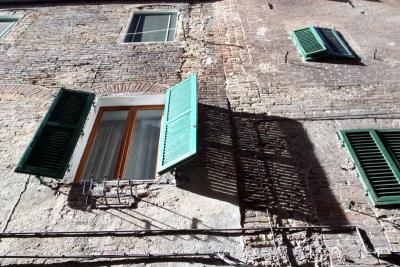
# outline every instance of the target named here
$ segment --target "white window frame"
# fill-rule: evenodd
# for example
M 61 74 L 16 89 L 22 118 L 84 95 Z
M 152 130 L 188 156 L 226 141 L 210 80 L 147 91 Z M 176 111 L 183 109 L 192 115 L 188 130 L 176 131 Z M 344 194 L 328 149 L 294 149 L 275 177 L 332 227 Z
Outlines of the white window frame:
M 129 22 L 126 27 L 123 37 L 122 42 L 125 44 L 142 44 L 161 43 L 170 43 L 178 41 L 176 40 L 179 22 L 179 16 L 180 14 L 178 10 L 170 9 L 155 9 L 153 10 L 139 10 L 133 11 L 133 12 L 130 17 Z M 174 38 L 172 41 L 164 40 L 166 41 L 161 41 L 141 42 L 131 42 L 125 41 L 128 34 L 136 34 L 134 33 L 129 33 L 129 30 L 133 21 L 135 15 L 152 14 L 170 14 L 172 13 L 176 14 L 176 21 Z M 166 30 L 170 29 L 170 25 L 168 25 L 168 29 Z M 167 39 L 168 34 L 165 38 Z
M 12 21 L 12 23 L 2 32 L 0 32 L 0 38 L 4 36 L 17 22 L 17 21 L 21 19 L 21 17 L 17 16 L 0 15 L 0 22 L 7 22 Z
M 165 105 L 165 94 L 159 94 L 157 95 L 126 96 L 96 97 L 94 104 L 91 109 L 87 118 L 83 132 L 80 138 L 77 143 L 70 161 L 69 166 L 63 179 L 64 182 L 73 183 L 82 157 L 95 122 L 98 114 L 101 107 L 129 106 L 137 106 L 160 105 Z M 145 182 L 147 183 L 152 181 L 146 180 L 135 180 L 135 182 Z

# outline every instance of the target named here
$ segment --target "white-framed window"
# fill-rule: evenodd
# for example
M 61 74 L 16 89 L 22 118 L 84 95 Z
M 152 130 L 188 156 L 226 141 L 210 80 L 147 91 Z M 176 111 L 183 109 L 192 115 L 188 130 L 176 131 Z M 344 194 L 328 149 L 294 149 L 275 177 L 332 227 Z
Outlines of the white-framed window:
M 155 95 L 147 95 L 104 97 L 98 97 L 93 93 L 62 88 L 58 92 L 35 134 L 16 167 L 15 172 L 35 175 L 41 177 L 50 177 L 68 182 L 79 182 L 83 180 L 103 181 L 108 180 L 154 180 L 158 175 L 162 175 L 196 156 L 197 152 L 197 76 L 193 74 L 186 79 L 166 90 L 165 94 Z
M 9 29 L 21 18 L 14 16 L 1 16 L 0 14 L 0 37 L 1 37 L 6 33 L 10 30 Z
M 69 179 L 78 182 L 85 180 L 91 180 L 99 182 L 106 180 L 124 179 L 135 180 L 154 180 L 156 177 L 156 169 L 161 122 L 163 114 L 165 97 L 164 95 L 144 95 L 142 96 L 131 96 L 99 97 L 96 102 L 93 112 L 89 115 L 88 121 L 82 142 L 77 146 L 77 150 L 71 162 L 71 170 Z
M 154 10 L 150 11 L 135 11 L 131 19 L 125 35 L 124 42 L 127 43 L 152 42 L 166 42 L 175 41 L 178 13 L 177 11 L 165 10 Z

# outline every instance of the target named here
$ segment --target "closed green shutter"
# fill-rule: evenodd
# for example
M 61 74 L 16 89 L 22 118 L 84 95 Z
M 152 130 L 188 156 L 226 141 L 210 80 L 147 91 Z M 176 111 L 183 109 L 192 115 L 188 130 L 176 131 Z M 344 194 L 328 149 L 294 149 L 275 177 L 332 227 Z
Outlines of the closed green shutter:
M 374 206 L 379 206 L 393 204 L 400 204 L 400 174 L 398 166 L 398 161 L 395 157 L 399 151 L 400 144 L 399 140 L 400 132 L 391 130 L 383 130 L 365 129 L 363 130 L 353 130 L 339 131 L 339 134 L 355 165 L 359 174 L 361 180 Z
M 316 58 L 326 56 L 328 52 L 328 50 L 323 41 L 320 37 L 315 27 L 309 27 L 297 30 L 291 32 L 291 35 L 303 58 L 303 59 L 307 60 Z
M 193 157 L 197 152 L 197 80 L 196 75 L 191 75 L 190 77 L 168 90 L 166 96 L 165 109 L 163 119 L 163 123 L 161 131 L 158 162 L 158 173 L 160 174 L 164 173 L 179 164 Z
M 24 173 L 61 179 L 64 175 L 74 148 L 77 142 L 94 99 L 94 94 L 91 93 L 61 89 L 55 98 L 48 112 L 42 122 L 33 139 L 23 155 L 15 171 L 20 173 Z

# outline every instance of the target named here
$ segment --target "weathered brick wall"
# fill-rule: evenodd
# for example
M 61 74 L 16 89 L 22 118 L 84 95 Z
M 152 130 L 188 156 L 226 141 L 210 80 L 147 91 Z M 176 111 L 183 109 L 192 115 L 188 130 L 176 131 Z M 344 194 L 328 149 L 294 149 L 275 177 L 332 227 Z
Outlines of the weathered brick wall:
M 393 107 L 398 97 L 399 78 L 398 73 L 400 51 L 396 44 L 399 38 L 391 34 L 398 24 L 398 5 L 390 5 L 384 2 L 354 1 L 355 9 L 343 1 L 265 1 L 256 1 L 251 5 L 241 1 L 222 1 L 218 18 L 224 45 L 223 49 L 226 63 L 227 92 L 235 109 L 259 113 L 263 112 L 272 115 L 284 116 L 292 118 L 301 117 L 313 117 L 365 115 L 367 105 L 369 113 L 382 115 L 393 114 Z M 361 64 L 355 65 L 329 63 L 303 63 L 289 35 L 289 31 L 309 25 L 335 28 L 340 31 L 353 49 L 361 58 Z M 287 62 L 285 64 L 285 52 L 289 52 Z M 372 57 L 377 49 L 376 60 Z
M 143 80 L 155 83 L 172 84 L 179 81 L 181 68 L 184 61 L 183 55 L 184 51 L 183 26 L 188 23 L 188 5 L 184 4 L 173 5 L 142 4 L 141 7 L 180 9 L 181 14 L 185 21 L 181 21 L 177 38 L 183 43 L 163 44 L 154 44 L 138 45 L 121 43 L 134 7 L 133 5 L 109 4 L 99 5 L 95 4 L 79 5 L 60 4 L 55 6 L 32 7 L 29 12 L 16 9 L 10 9 L 24 16 L 7 36 L 2 41 L 1 75 L 4 77 L 2 83 L 28 83 L 51 87 L 57 87 L 61 85 L 87 88 L 99 83 L 121 82 Z
M 373 208 L 359 181 L 354 167 L 336 135 L 337 130 L 356 128 L 398 128 L 399 72 L 400 50 L 396 44 L 400 41 L 399 36 L 392 34 L 400 25 L 398 14 L 400 6 L 397 1 L 251 1 L 232 0 L 219 2 L 217 10 L 224 62 L 227 95 L 234 111 L 237 138 L 238 160 L 241 164 L 237 175 L 242 174 L 242 196 L 246 201 L 244 225 L 253 226 L 268 226 L 271 222 L 277 226 L 326 225 L 356 225 L 365 230 L 375 247 L 390 248 L 397 253 L 400 237 L 397 229 L 399 212 L 398 208 L 384 209 Z M 246 240 L 249 245 L 258 248 L 259 262 L 266 264 L 274 262 L 297 264 L 321 260 L 329 254 L 331 264 L 338 265 L 358 264 L 363 265 L 388 263 L 366 254 L 357 233 L 347 233 L 298 237 L 278 232 L 275 236 L 257 237 L 251 237 Z M 335 62 L 303 62 L 288 34 L 292 30 L 309 25 L 334 28 L 340 31 L 349 44 L 361 59 L 361 63 L 349 64 L 345 61 Z M 348 205 L 353 200 L 357 204 L 351 210 Z M 276 253 L 273 243 L 279 245 Z M 270 216 L 264 211 L 269 208 Z M 311 245 L 305 246 L 305 239 Z
M 1 138 L 0 149 L 2 153 L 0 167 L 2 173 L 0 198 L 4 204 L 0 209 L 1 230 L 8 232 L 32 231 L 166 229 L 229 228 L 240 228 L 240 213 L 237 204 L 236 183 L 229 124 L 227 124 L 225 86 L 220 46 L 215 43 L 219 31 L 214 18 L 214 2 L 191 4 L 180 2 L 156 3 L 131 3 L 67 3 L 1 7 L 0 14 L 14 14 L 24 16 L 0 42 L 0 73 L 3 78 L 0 82 L 0 134 Z M 197 73 L 199 78 L 199 129 L 200 156 L 182 175 L 178 171 L 176 180 L 153 184 L 132 185 L 136 198 L 121 199 L 131 206 L 119 208 L 93 209 L 85 203 L 82 187 L 71 187 L 58 184 L 46 179 L 48 186 L 41 185 L 34 177 L 13 173 L 14 168 L 48 108 L 54 96 L 60 86 L 94 92 L 99 96 L 118 95 L 159 94 L 186 77 L 191 73 Z M 30 239 L 3 239 L 0 245 L 0 254 L 38 254 L 139 253 L 199 252 L 203 253 L 225 251 L 238 258 L 243 258 L 242 245 L 243 241 L 240 236 L 227 237 L 176 235 L 172 236 L 129 237 Z M 133 10 L 145 8 L 162 9 L 168 8 L 180 11 L 176 42 L 155 44 L 121 44 L 122 37 Z M 1 261 L 2 265 L 17 263 L 29 263 L 42 264 L 44 260 L 22 260 L 10 259 Z M 104 205 L 104 199 L 99 199 L 96 204 Z M 117 189 L 112 187 L 109 194 L 115 194 Z M 100 184 L 94 189 L 101 192 Z M 120 188 L 121 193 L 126 192 L 126 188 Z

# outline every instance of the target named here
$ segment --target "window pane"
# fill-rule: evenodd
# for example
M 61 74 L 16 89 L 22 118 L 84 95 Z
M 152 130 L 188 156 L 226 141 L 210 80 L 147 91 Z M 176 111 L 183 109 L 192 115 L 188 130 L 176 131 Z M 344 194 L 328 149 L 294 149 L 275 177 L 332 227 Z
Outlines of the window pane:
M 155 178 L 156 165 L 161 122 L 162 110 L 139 110 L 137 113 L 133 132 L 131 138 L 131 144 L 126 162 L 125 171 L 123 177 L 124 179 L 141 180 L 150 180 Z
M 170 25 L 168 32 L 168 36 L 167 40 L 170 41 L 174 41 L 175 39 L 176 25 L 177 15 L 175 14 L 171 14 L 171 18 Z
M 104 112 L 91 150 L 86 168 L 82 180 L 88 180 L 92 179 L 98 181 L 103 181 L 106 176 L 108 181 L 114 178 L 114 172 L 117 159 L 120 149 L 124 131 L 128 114 L 128 110 L 122 111 L 108 111 Z
M 2 35 L 6 29 L 9 29 L 7 28 L 15 22 L 13 21 L 0 21 L 0 35 Z
M 133 42 L 138 42 L 165 41 L 168 28 L 168 24 L 170 15 L 168 14 L 148 14 L 144 15 L 139 15 L 138 25 L 135 32 L 134 38 Z

